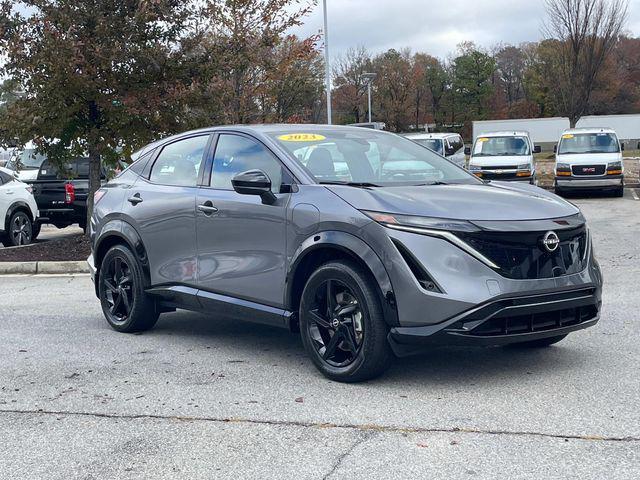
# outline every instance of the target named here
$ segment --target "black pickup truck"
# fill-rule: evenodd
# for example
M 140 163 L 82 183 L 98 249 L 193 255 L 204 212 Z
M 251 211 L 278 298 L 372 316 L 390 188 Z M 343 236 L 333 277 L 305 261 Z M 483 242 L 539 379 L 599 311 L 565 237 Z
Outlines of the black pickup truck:
M 40 214 L 38 229 L 41 224 L 52 224 L 59 228 L 64 228 L 73 224 L 78 224 L 81 228 L 86 229 L 87 202 L 89 187 L 89 159 L 81 157 L 66 164 L 64 168 L 57 168 L 47 160 L 42 163 L 36 179 L 26 181 L 32 186 L 34 195 Z M 103 180 L 107 177 L 102 175 Z

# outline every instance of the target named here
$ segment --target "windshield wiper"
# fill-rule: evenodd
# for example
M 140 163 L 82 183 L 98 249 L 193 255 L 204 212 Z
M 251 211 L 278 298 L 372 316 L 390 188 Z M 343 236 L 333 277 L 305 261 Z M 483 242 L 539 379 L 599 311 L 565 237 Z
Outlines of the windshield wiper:
M 381 187 L 381 185 L 376 184 L 368 182 L 357 182 L 337 181 L 320 181 L 319 184 L 328 185 L 342 185 L 362 188 Z

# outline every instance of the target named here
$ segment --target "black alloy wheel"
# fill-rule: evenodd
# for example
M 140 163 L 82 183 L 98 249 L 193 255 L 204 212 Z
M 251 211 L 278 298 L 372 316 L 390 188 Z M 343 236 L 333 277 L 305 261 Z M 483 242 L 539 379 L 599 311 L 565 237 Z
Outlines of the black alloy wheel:
M 144 272 L 139 262 L 128 246 L 122 245 L 115 245 L 109 250 L 101 261 L 98 273 L 98 291 L 104 316 L 112 328 L 120 332 L 128 333 L 144 331 L 153 327 L 157 321 L 159 314 L 155 299 L 145 291 L 145 279 Z
M 393 356 L 387 337 L 389 330 L 383 313 L 379 288 L 370 272 L 361 266 L 346 260 L 337 260 L 321 266 L 311 274 L 302 293 L 299 311 L 301 337 L 306 351 L 312 361 L 321 373 L 332 380 L 343 382 L 356 382 L 368 380 L 382 374 L 391 363 Z
M 113 256 L 107 265 L 107 269 L 101 273 L 105 287 L 105 294 L 108 305 L 109 312 L 113 320 L 117 322 L 124 322 L 128 319 L 131 312 L 134 301 L 134 297 L 132 273 L 126 259 L 120 256 Z
M 344 367 L 352 363 L 357 356 L 362 346 L 365 332 L 364 331 L 363 313 L 355 294 L 348 286 L 338 280 L 328 279 L 320 284 L 316 289 L 315 296 L 315 302 L 308 306 L 308 315 L 311 320 L 308 324 L 309 333 L 318 354 L 330 365 L 337 367 Z
M 32 240 L 32 224 L 30 219 L 26 213 L 20 211 L 13 214 L 10 220 L 8 239 L 10 246 L 21 246 L 30 244 Z

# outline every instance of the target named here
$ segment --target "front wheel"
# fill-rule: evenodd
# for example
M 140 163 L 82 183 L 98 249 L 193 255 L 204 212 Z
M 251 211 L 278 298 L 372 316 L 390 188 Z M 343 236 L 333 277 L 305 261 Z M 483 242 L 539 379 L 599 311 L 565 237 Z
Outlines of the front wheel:
M 327 377 L 335 381 L 348 382 L 357 382 L 367 380 L 382 374 L 389 365 L 393 357 L 387 339 L 388 329 L 383 315 L 379 297 L 374 283 L 367 272 L 359 266 L 346 262 L 337 261 L 326 264 L 317 269 L 310 277 L 303 291 L 300 309 L 300 330 L 305 349 L 316 367 Z
M 102 261 L 98 278 L 99 296 L 104 316 L 111 327 L 120 332 L 130 333 L 151 329 L 157 321 L 159 314 L 153 298 L 144 291 L 144 274 L 137 260 L 129 248 L 123 245 L 116 245 L 109 250 Z
M 624 188 L 622 185 L 614 190 L 614 196 L 619 198 L 624 196 Z

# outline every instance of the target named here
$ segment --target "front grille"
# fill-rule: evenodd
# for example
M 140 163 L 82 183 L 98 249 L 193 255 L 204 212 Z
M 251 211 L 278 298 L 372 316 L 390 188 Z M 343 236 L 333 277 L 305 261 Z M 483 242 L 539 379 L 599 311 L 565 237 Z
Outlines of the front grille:
M 492 318 L 482 323 L 468 332 L 467 335 L 476 336 L 484 336 L 515 335 L 519 334 L 539 332 L 577 325 L 593 319 L 597 316 L 598 311 L 596 305 L 588 305 L 574 308 L 562 309 L 524 315 L 509 316 L 508 315 Z
M 605 174 L 606 166 L 604 165 L 574 165 L 572 168 L 573 175 L 578 176 L 596 176 Z
M 511 166 L 481 166 L 482 170 L 517 170 L 517 166 L 515 165 Z
M 548 252 L 541 243 L 546 232 L 502 232 L 484 231 L 471 233 L 459 234 L 461 238 L 475 249 L 494 262 L 499 267 L 499 271 L 503 276 L 514 279 L 533 279 L 557 277 L 581 272 L 586 266 L 587 237 L 586 228 L 583 224 L 581 227 L 556 231 L 560 241 L 559 247 L 553 252 Z
M 484 179 L 493 180 L 502 180 L 520 178 L 516 176 L 516 172 L 497 173 L 493 173 L 483 172 L 482 178 Z

